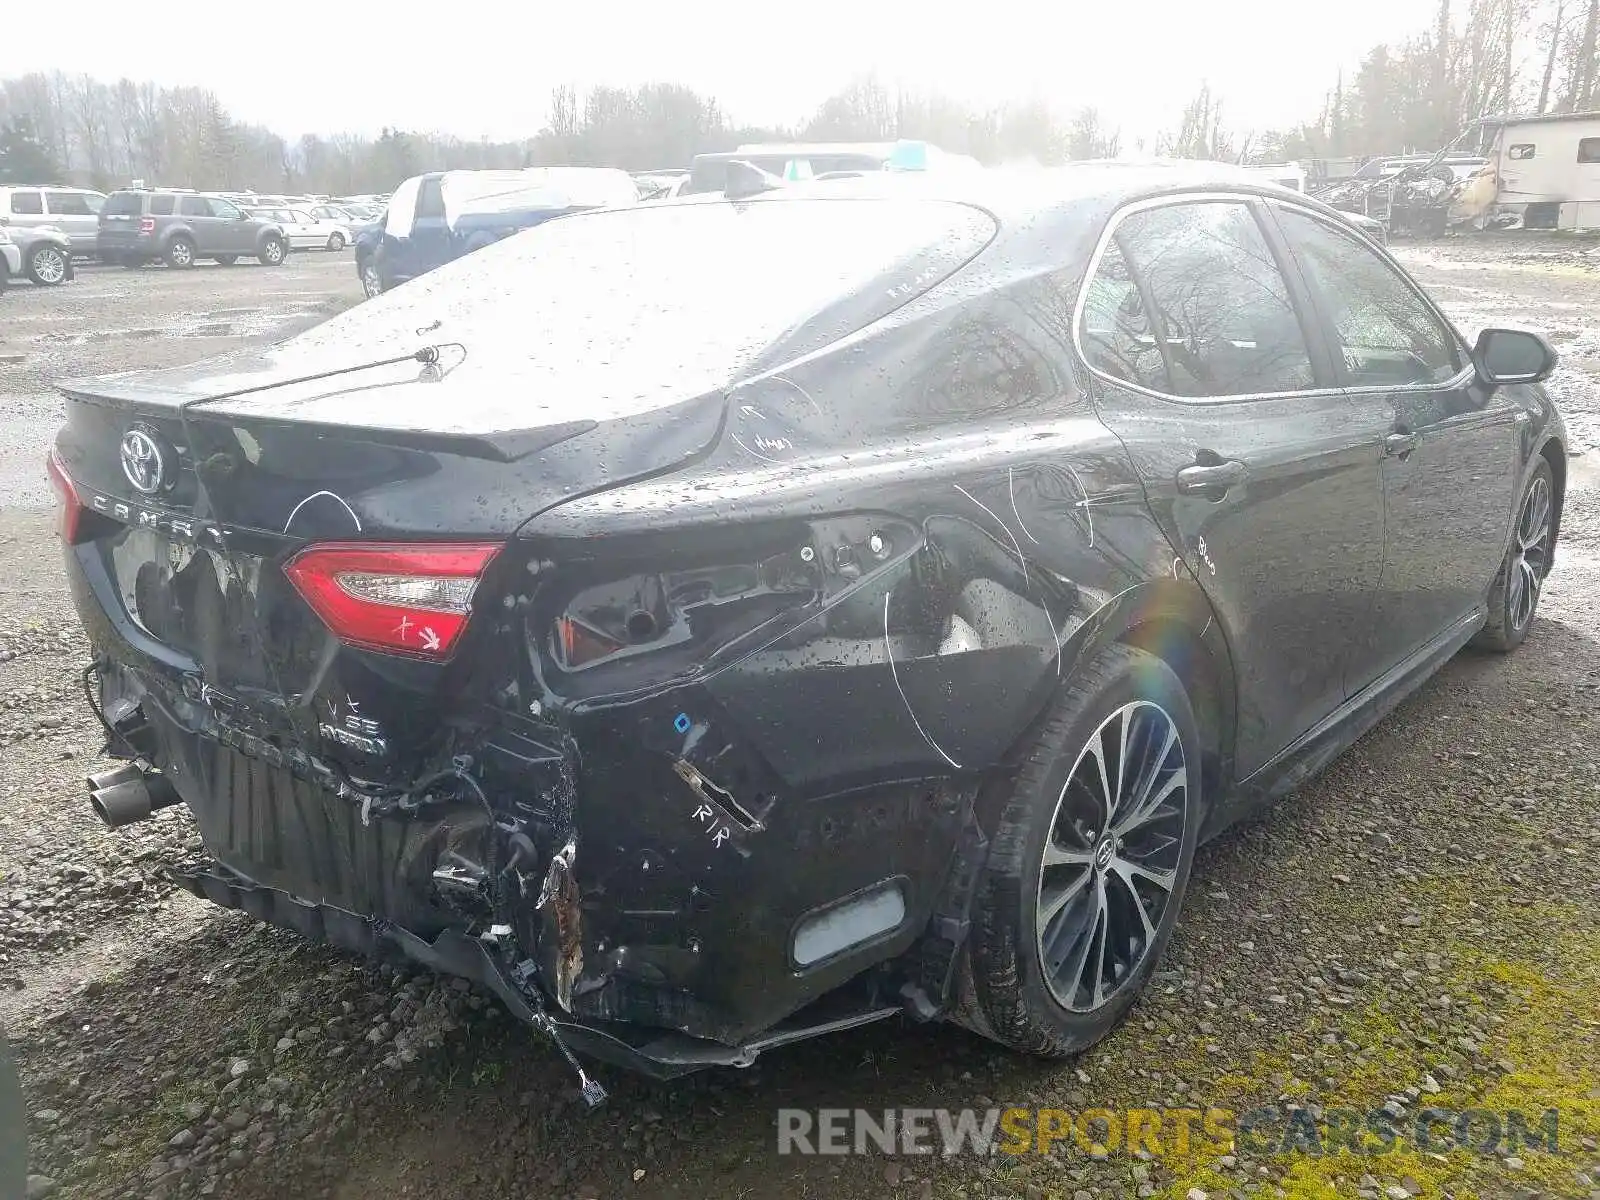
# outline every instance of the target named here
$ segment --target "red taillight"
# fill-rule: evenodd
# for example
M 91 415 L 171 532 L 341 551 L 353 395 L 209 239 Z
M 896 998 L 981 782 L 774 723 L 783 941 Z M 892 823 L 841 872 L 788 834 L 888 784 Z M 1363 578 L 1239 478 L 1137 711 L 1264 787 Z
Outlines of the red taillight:
M 68 545 L 76 542 L 81 518 L 84 508 L 72 481 L 66 473 L 58 452 L 52 450 L 47 457 L 47 474 L 60 499 L 61 509 L 59 532 Z
M 397 544 L 331 543 L 311 546 L 285 564 L 285 574 L 331 631 L 346 643 L 387 652 L 400 652 L 434 660 L 449 658 L 470 618 L 472 599 L 480 577 L 502 547 L 491 544 Z
M 146 216 L 140 219 L 139 226 L 139 233 L 144 234 L 150 234 L 155 232 L 156 224 L 154 217 Z

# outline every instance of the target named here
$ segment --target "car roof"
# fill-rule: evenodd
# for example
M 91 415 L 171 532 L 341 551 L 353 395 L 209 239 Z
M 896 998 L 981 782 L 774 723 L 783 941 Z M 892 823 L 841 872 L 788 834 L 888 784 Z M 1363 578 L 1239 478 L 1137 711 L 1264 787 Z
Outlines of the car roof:
M 1250 168 L 1218 162 L 1168 159 L 1128 160 L 1085 160 L 1056 167 L 1006 167 L 969 171 L 872 171 L 856 177 L 793 184 L 744 198 L 739 202 L 806 197 L 915 198 L 972 204 L 990 212 L 1006 225 L 1065 213 L 1089 200 L 1113 207 L 1139 199 L 1177 192 L 1216 190 L 1257 194 L 1309 202 L 1305 195 L 1280 186 Z M 718 197 L 686 197 L 670 203 L 717 202 Z M 1311 207 L 1327 207 L 1312 199 Z

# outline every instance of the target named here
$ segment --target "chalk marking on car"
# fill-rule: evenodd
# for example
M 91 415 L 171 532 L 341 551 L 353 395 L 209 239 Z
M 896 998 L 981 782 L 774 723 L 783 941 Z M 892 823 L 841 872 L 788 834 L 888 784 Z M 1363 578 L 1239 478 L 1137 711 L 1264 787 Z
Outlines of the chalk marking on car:
M 910 719 L 926 743 L 954 769 L 961 770 L 961 766 L 935 742 L 920 723 L 898 678 L 889 631 L 889 613 L 890 595 L 886 593 L 884 597 L 884 642 L 892 677 Z
M 1090 549 L 1095 548 L 1095 538 L 1092 514 L 1092 508 L 1093 500 L 1075 468 L 1068 464 L 1066 469 L 1072 476 L 1080 491 L 1082 498 L 1075 506 L 1083 510 L 1086 517 L 1088 545 Z
M 1014 479 L 1014 468 L 1008 467 L 1008 485 L 1013 512 L 1017 519 L 1019 526 L 1032 543 L 1039 544 L 1038 539 L 1033 536 L 1024 523 L 1016 502 Z M 1092 548 L 1092 530 L 1090 544 Z
M 360 519 L 351 506 L 339 495 L 330 491 L 322 490 L 313 493 L 299 501 L 291 511 L 284 525 L 282 532 L 287 535 L 296 516 L 306 504 L 320 497 L 326 497 L 338 502 L 350 516 L 355 525 L 355 532 L 362 533 L 362 527 Z
M 1005 531 L 1013 546 L 1018 558 L 1022 573 L 1024 586 L 1032 588 L 1028 578 L 1027 563 L 1026 558 L 1021 551 L 1020 544 L 1008 526 L 990 509 L 959 484 L 955 484 L 955 488 L 992 518 Z

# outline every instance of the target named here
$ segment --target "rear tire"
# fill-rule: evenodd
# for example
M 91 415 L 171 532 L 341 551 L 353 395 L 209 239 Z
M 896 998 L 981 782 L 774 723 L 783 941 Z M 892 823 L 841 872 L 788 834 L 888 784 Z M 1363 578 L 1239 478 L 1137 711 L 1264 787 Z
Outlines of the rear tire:
M 1487 596 L 1488 617 L 1484 627 L 1473 640 L 1473 646 L 1503 654 L 1517 648 L 1525 639 L 1535 616 L 1542 587 L 1551 567 L 1554 544 L 1554 498 L 1553 475 L 1547 460 L 1540 458 L 1519 499 L 1511 545 Z
M 287 256 L 287 248 L 282 239 L 275 237 L 270 237 L 263 241 L 258 259 L 262 265 L 275 267 L 282 265 Z
M 66 279 L 70 271 L 70 256 L 54 245 L 45 245 L 37 248 L 30 253 L 26 266 L 26 273 L 31 281 L 38 286 L 57 286 Z
M 195 264 L 195 244 L 186 237 L 179 236 L 173 238 L 165 250 L 164 260 L 169 268 L 178 269 L 189 269 Z
M 1160 658 L 1120 643 L 1106 648 L 1081 670 L 1044 719 L 1001 813 L 976 904 L 967 966 L 977 1031 L 1015 1049 L 1053 1059 L 1077 1053 L 1106 1036 L 1134 1004 L 1174 929 L 1191 869 L 1202 815 L 1201 750 L 1192 708 L 1180 680 Z
M 342 234 L 335 233 L 330 236 L 327 245 L 327 250 L 331 252 L 339 252 L 343 250 L 346 243 Z

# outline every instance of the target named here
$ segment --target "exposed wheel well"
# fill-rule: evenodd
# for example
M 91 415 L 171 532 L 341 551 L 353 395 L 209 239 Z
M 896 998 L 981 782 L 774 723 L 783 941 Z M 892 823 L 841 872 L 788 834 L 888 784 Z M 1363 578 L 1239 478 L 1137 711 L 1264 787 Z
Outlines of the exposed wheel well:
M 1198 634 L 1180 620 L 1158 617 L 1130 627 L 1118 640 L 1162 659 L 1182 683 L 1189 697 L 1202 745 L 1204 793 L 1209 804 L 1221 795 L 1225 782 L 1225 765 L 1232 757 L 1234 716 L 1232 681 L 1222 678 L 1223 673 Z

